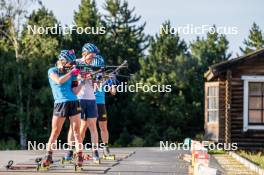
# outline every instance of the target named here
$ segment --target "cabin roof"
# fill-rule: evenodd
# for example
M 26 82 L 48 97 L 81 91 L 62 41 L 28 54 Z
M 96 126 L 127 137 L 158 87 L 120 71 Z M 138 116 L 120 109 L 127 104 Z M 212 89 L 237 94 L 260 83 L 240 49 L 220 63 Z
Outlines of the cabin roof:
M 222 73 L 227 71 L 228 70 L 232 68 L 232 67 L 244 62 L 245 61 L 249 59 L 256 58 L 261 54 L 263 54 L 264 52 L 264 48 L 263 48 L 256 51 L 246 55 L 230 59 L 216 64 L 210 66 L 208 71 L 204 74 L 204 76 L 208 81 L 212 79 Z

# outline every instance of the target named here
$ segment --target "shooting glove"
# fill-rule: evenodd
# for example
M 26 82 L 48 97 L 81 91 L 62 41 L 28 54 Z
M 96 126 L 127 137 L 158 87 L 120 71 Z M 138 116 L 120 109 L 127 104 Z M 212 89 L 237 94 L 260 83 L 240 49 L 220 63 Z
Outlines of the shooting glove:
M 76 68 L 75 68 L 71 70 L 71 74 L 77 76 L 80 72 L 80 70 Z

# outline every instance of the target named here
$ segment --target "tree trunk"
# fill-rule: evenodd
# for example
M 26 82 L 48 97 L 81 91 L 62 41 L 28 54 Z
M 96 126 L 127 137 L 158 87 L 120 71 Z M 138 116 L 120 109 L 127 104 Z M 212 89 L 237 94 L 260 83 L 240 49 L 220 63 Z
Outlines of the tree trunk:
M 12 43 L 14 47 L 16 60 L 18 72 L 17 77 L 17 86 L 18 92 L 17 101 L 19 112 L 18 110 L 19 116 L 18 114 L 19 120 L 19 129 L 20 143 L 21 149 L 25 149 L 26 147 L 26 138 L 24 122 L 24 112 L 23 99 L 22 80 L 22 75 L 21 60 L 21 56 L 19 52 L 20 48 L 18 41 L 18 36 L 19 34 L 15 29 L 14 19 L 10 17 L 9 19 L 10 25 L 10 30 L 12 41 Z
M 18 98 L 19 114 L 19 127 L 20 143 L 21 149 L 25 149 L 26 147 L 26 140 L 27 140 L 26 138 L 24 122 L 24 110 L 23 101 L 22 84 L 22 79 L 20 63 L 18 63 L 18 83 L 17 81 L 18 89 Z
M 27 141 L 27 137 L 28 137 L 27 133 L 29 133 L 30 127 L 30 117 L 31 113 L 30 111 L 31 97 L 31 93 L 29 92 L 32 92 L 32 71 L 33 70 L 29 69 L 30 73 L 29 74 L 28 89 L 26 106 L 26 116 L 25 125 L 26 123 L 25 130 L 25 142 Z

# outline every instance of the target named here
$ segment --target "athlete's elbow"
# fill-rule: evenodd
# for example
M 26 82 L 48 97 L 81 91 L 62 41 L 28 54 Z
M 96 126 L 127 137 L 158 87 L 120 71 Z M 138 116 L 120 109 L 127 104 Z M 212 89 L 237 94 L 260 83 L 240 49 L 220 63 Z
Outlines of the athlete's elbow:
M 72 91 L 75 92 L 73 93 L 77 95 L 78 94 L 78 90 L 76 88 L 72 88 Z
M 56 83 L 60 85 L 64 83 L 61 79 L 58 79 Z

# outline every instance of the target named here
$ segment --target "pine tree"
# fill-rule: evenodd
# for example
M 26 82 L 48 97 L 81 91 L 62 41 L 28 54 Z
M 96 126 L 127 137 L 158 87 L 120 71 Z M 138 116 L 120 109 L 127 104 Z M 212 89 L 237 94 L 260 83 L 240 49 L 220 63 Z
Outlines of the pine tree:
M 49 12 L 44 8 L 32 12 L 32 14 L 27 18 L 23 18 L 23 24 L 19 24 L 20 28 L 16 28 L 14 21 L 21 16 L 15 16 L 18 15 L 23 15 L 18 11 L 25 7 L 19 6 L 14 9 L 13 16 L 6 15 L 2 19 L 6 20 L 5 30 L 1 29 L 0 33 L 4 34 L 5 38 L 0 45 L 1 54 L 0 55 L 0 60 L 1 64 L 0 69 L 6 77 L 1 77 L 1 89 L 3 90 L 0 97 L 4 102 L 5 108 L 2 112 L 6 119 L 0 121 L 6 124 L 3 132 L 13 138 L 18 138 L 18 132 L 20 140 L 19 141 L 21 148 L 25 148 L 27 139 L 37 140 L 37 139 L 41 138 L 43 142 L 47 140 L 47 130 L 43 130 L 43 127 L 47 129 L 43 123 L 50 122 L 44 119 L 50 119 L 51 111 L 52 107 L 51 94 L 47 84 L 47 70 L 50 65 L 52 59 L 58 51 L 58 36 L 34 34 L 29 32 L 26 27 L 28 25 L 35 25 L 45 27 L 50 26 L 54 26 L 57 21 L 51 12 Z M 9 7 L 7 3 L 5 7 Z M 33 129 L 36 132 L 32 132 Z
M 0 9 L 1 20 L 5 20 L 3 21 L 4 27 L 1 27 L 0 31 L 1 35 L 4 35 L 12 52 L 12 58 L 16 58 L 12 66 L 15 67 L 16 73 L 14 81 L 11 83 L 14 83 L 14 88 L 16 93 L 12 93 L 12 102 L 7 103 L 13 104 L 17 111 L 16 116 L 19 122 L 19 142 L 22 149 L 26 147 L 27 136 L 25 130 L 25 111 L 24 113 L 25 106 L 23 96 L 23 61 L 21 37 L 20 38 L 21 30 L 23 24 L 22 22 L 26 14 L 28 6 L 33 0 L 9 1 L 1 0 L 1 4 Z
M 48 30 L 48 32 L 44 34 L 39 34 L 37 33 L 35 34 L 31 32 L 26 28 L 25 28 L 22 33 L 23 53 L 26 56 L 30 59 L 30 58 L 35 57 L 50 57 L 55 56 L 55 53 L 58 53 L 58 49 L 60 42 L 62 40 L 62 36 L 63 35 L 59 34 L 59 30 L 58 27 L 56 31 L 57 33 L 56 34 L 52 34 L 51 30 Z M 27 19 L 27 25 L 46 28 L 50 27 L 59 26 L 59 24 L 57 20 L 52 12 L 47 10 L 43 5 L 42 7 L 32 12 Z M 53 61 L 55 60 L 51 60 L 49 61 Z M 54 51 L 57 50 L 56 52 Z
M 178 34 L 162 33 L 160 35 L 156 35 L 152 40 L 150 45 L 149 54 L 145 59 L 140 61 L 140 70 L 136 75 L 134 82 L 138 82 L 149 85 L 171 85 L 172 92 L 162 93 L 147 93 L 141 92 L 135 94 L 134 100 L 140 108 L 135 106 L 136 113 L 136 117 L 133 118 L 133 122 L 140 120 L 141 124 L 136 128 L 142 133 L 138 133 L 135 129 L 135 133 L 142 134 L 145 140 L 146 140 L 145 145 L 153 145 L 160 140 L 164 140 L 169 139 L 173 141 L 179 140 L 191 133 L 189 128 L 192 124 L 188 124 L 191 120 L 196 121 L 198 116 L 201 112 L 198 110 L 201 108 L 198 97 L 194 87 L 197 85 L 198 76 L 196 73 L 196 69 L 198 65 L 197 61 L 191 57 L 187 50 L 187 46 L 185 42 L 181 40 Z M 168 21 L 162 25 L 170 27 L 170 23 Z M 142 114 L 142 107 L 146 111 Z
M 204 74 L 208 69 L 208 67 L 214 64 L 227 60 L 231 57 L 231 53 L 228 53 L 228 46 L 229 42 L 228 41 L 224 35 L 219 35 L 217 32 L 211 33 L 208 32 L 206 38 L 201 38 L 197 37 L 197 39 L 190 44 L 190 47 L 191 53 L 194 58 L 198 62 L 198 66 L 196 70 L 197 77 L 195 86 L 193 86 L 191 94 L 196 95 L 196 98 L 200 107 L 199 113 L 196 117 L 196 122 L 202 129 L 204 115 L 203 114 L 203 110 L 202 106 L 204 106 L 204 90 L 203 92 L 204 84 Z M 214 32 L 215 30 L 216 32 L 216 27 L 214 26 L 215 28 Z
M 123 69 L 120 74 L 127 74 L 134 73 L 139 70 L 139 59 L 143 59 L 144 51 L 148 45 L 149 37 L 144 34 L 145 23 L 141 24 L 140 19 L 142 18 L 134 13 L 134 8 L 130 9 L 127 1 L 115 0 L 106 0 L 104 7 L 106 12 L 103 17 L 103 23 L 106 28 L 106 32 L 105 39 L 103 43 L 103 47 L 100 48 L 102 54 L 105 58 L 106 63 L 109 65 L 116 65 L 121 64 L 124 60 L 128 60 L 128 69 Z M 130 121 L 134 116 L 134 106 L 135 105 L 131 104 L 132 93 L 120 93 L 113 98 L 107 98 L 107 102 L 106 102 L 110 120 L 109 125 L 109 130 L 113 132 L 111 132 L 111 141 L 117 140 L 116 144 L 124 142 L 119 139 L 119 133 L 122 133 L 127 129 L 130 134 L 134 132 L 130 132 L 134 127 L 134 123 Z M 127 81 L 121 77 L 118 77 L 120 81 Z
M 90 27 L 95 27 L 99 25 L 100 23 L 100 16 L 98 10 L 96 6 L 96 2 L 93 0 L 82 0 L 80 5 L 79 6 L 79 10 L 74 12 L 74 20 L 77 26 L 83 27 L 92 26 Z
M 245 48 L 240 47 L 240 49 L 243 54 L 247 54 L 256 50 L 260 49 L 264 47 L 264 37 L 262 31 L 258 25 L 254 22 L 250 30 L 250 33 L 247 40 L 246 38 L 243 43 L 245 46 Z
M 148 37 L 144 34 L 144 30 L 146 23 L 139 24 L 141 17 L 134 14 L 135 8 L 129 10 L 128 2 L 119 0 L 107 0 L 105 5 L 105 9 L 107 13 L 104 17 L 104 22 L 107 28 L 106 43 L 105 47 L 103 49 L 107 59 L 107 62 L 114 65 L 119 64 L 125 59 L 127 59 L 129 64 L 129 68 L 132 74 L 139 69 L 139 61 L 138 63 L 139 58 L 143 56 L 143 52 L 148 45 L 147 40 L 148 42 Z
M 82 0 L 78 10 L 74 12 L 74 22 L 76 25 L 76 27 L 80 27 L 84 29 L 86 28 L 90 28 L 89 32 L 91 32 L 91 34 L 82 33 L 82 34 L 78 33 L 74 30 L 70 37 L 69 35 L 70 40 L 67 41 L 67 38 L 64 44 L 64 47 L 72 48 L 75 49 L 78 54 L 81 54 L 81 49 L 84 44 L 88 42 L 93 43 L 98 46 L 99 50 L 102 46 L 102 43 L 104 43 L 104 38 L 105 38 L 104 34 L 100 34 L 100 31 L 102 31 L 104 26 L 103 26 L 100 13 L 98 11 L 95 0 Z
M 48 135 L 50 127 L 52 112 L 53 100 L 51 90 L 47 82 L 48 78 L 47 73 L 48 68 L 52 66 L 57 59 L 57 55 L 59 51 L 59 43 L 62 39 L 61 34 L 51 34 L 51 30 L 46 34 L 37 34 L 29 33 L 27 29 L 25 28 L 21 39 L 23 44 L 22 46 L 23 50 L 22 54 L 24 55 L 24 62 L 23 64 L 25 69 L 24 76 L 24 82 L 28 82 L 25 85 L 24 91 L 26 102 L 25 109 L 26 113 L 25 122 L 25 130 L 30 141 L 31 140 L 36 140 L 46 142 L 48 138 Z M 26 24 L 29 25 L 34 25 L 38 27 L 44 27 L 42 28 L 53 27 L 59 25 L 57 20 L 52 12 L 47 10 L 44 6 L 31 13 L 27 19 Z M 31 132 L 33 128 L 34 132 Z
M 208 68 L 208 66 L 227 60 L 231 57 L 231 53 L 228 53 L 228 47 L 229 42 L 228 41 L 224 35 L 221 35 L 216 32 L 212 33 L 208 32 L 207 34 L 207 38 L 201 38 L 197 37 L 196 41 L 192 42 L 190 45 L 190 47 L 192 55 L 197 58 L 201 67 L 201 72 L 205 72 Z

